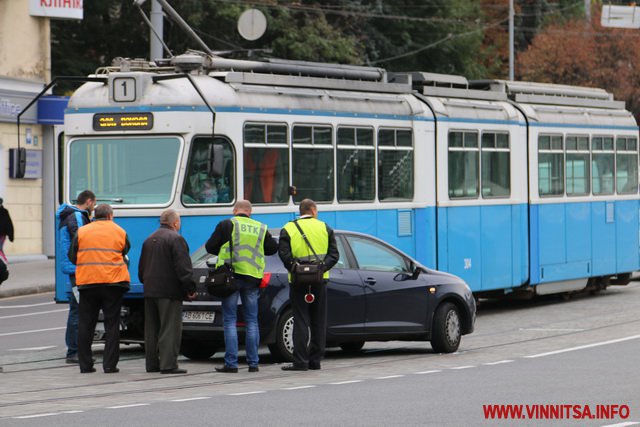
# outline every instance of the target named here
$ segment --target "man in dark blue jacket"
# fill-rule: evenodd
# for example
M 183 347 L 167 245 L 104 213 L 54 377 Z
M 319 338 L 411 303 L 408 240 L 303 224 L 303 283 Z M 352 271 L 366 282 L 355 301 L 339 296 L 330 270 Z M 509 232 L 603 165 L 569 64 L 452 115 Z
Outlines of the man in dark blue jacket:
M 65 337 L 67 348 L 66 362 L 72 364 L 78 364 L 78 358 L 77 354 L 78 348 L 78 293 L 75 286 L 75 276 L 76 266 L 68 259 L 68 254 L 71 243 L 78 230 L 78 228 L 90 222 L 90 215 L 95 206 L 96 200 L 95 194 L 89 190 L 84 190 L 78 196 L 75 205 L 62 204 L 57 211 L 56 216 L 59 221 L 58 231 L 59 251 L 57 255 L 61 258 L 62 271 L 68 278 L 67 285 L 71 292 L 69 299 L 69 310 Z

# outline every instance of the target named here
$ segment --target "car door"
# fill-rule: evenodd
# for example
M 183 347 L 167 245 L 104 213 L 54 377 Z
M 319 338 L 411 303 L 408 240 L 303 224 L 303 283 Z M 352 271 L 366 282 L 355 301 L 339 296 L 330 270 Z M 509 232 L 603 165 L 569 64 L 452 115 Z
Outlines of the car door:
M 427 305 L 428 296 L 425 284 L 420 278 L 412 280 L 412 263 L 410 259 L 382 242 L 360 235 L 345 236 L 357 265 L 358 270 L 364 285 L 366 308 L 365 334 L 370 335 L 399 334 L 409 334 L 426 331 Z
M 342 239 L 337 234 L 336 239 L 340 256 L 338 263 L 331 269 L 327 292 L 327 306 L 328 312 L 327 321 L 329 341 L 332 336 L 350 334 L 360 334 L 364 332 L 365 318 L 365 293 L 363 283 L 358 271 L 353 268 L 353 261 L 350 255 L 346 250 Z

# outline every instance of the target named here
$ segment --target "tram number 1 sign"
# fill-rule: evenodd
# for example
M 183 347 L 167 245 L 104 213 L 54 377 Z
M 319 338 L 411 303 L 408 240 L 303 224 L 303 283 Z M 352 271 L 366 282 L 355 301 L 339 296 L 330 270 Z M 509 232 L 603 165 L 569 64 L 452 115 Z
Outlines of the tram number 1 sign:
M 112 82 L 112 94 L 114 102 L 132 102 L 136 100 L 136 82 L 135 78 L 129 77 L 121 77 L 117 78 L 114 78 Z

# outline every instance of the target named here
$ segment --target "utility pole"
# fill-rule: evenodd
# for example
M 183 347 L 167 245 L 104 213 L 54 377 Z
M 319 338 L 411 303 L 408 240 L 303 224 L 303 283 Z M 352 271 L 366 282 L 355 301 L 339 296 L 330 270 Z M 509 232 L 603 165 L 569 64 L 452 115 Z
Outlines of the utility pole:
M 150 60 L 161 59 L 163 58 L 163 47 L 162 43 L 163 31 L 163 12 L 162 7 L 157 0 L 152 0 L 151 11 L 150 17 L 152 28 L 150 31 Z
M 515 79 L 514 74 L 514 0 L 509 0 L 509 80 L 513 81 Z
M 591 22 L 591 0 L 584 0 L 585 14 L 585 20 L 587 25 L 589 25 Z

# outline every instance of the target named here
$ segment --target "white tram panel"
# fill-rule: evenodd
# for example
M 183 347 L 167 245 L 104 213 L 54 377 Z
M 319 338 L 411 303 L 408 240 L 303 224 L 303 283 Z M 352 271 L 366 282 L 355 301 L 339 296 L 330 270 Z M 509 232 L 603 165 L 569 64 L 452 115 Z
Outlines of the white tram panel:
M 433 124 L 425 120 L 426 108 L 410 94 L 410 87 L 402 84 L 382 84 L 393 93 L 340 90 L 308 87 L 288 87 L 289 76 L 262 76 L 263 85 L 242 83 L 247 80 L 246 73 L 230 72 L 216 72 L 209 75 L 192 75 L 192 80 L 216 113 L 215 134 L 229 138 L 236 147 L 237 165 L 243 165 L 242 148 L 244 124 L 250 122 L 286 123 L 290 132 L 292 124 L 299 122 L 329 124 L 333 127 L 334 139 L 339 126 L 371 126 L 376 132 L 380 127 L 409 128 L 413 129 L 415 159 L 427 158 L 415 170 L 418 175 L 415 190 L 416 202 L 435 205 L 435 195 L 424 182 L 428 180 L 433 184 L 435 177 L 427 172 L 435 170 L 431 149 L 427 150 L 429 135 L 433 135 Z M 161 74 L 146 72 L 112 72 L 108 76 L 108 84 L 88 83 L 79 88 L 70 99 L 65 130 L 68 138 L 78 135 L 100 135 L 93 129 L 91 117 L 102 110 L 111 112 L 128 111 L 152 111 L 154 121 L 152 130 L 122 130 L 121 134 L 181 134 L 187 143 L 187 154 L 192 136 L 211 134 L 212 122 L 211 114 L 194 87 L 186 78 L 163 80 L 153 83 L 153 77 Z M 128 98 L 124 101 L 118 101 L 117 90 L 112 86 L 124 84 L 135 87 L 135 99 Z M 305 78 L 296 83 L 312 86 L 332 79 Z M 353 83 L 344 88 L 375 86 L 371 82 Z M 242 183 L 241 178 L 237 182 L 238 194 L 243 194 Z M 276 87 L 273 82 L 284 84 Z M 183 162 L 188 160 L 185 154 Z

